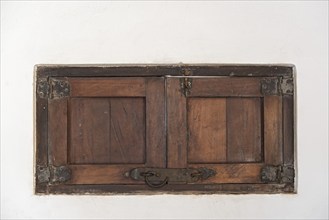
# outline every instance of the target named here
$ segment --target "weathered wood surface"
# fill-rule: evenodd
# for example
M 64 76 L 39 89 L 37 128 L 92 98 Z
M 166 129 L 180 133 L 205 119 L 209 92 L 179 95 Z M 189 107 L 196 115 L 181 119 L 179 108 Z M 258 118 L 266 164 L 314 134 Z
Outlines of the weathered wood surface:
M 159 77 L 155 78 L 148 78 L 146 82 L 146 153 L 146 165 L 150 167 L 165 167 L 167 159 L 166 150 L 166 111 L 165 106 L 166 102 L 165 97 L 165 82 L 163 77 Z
M 243 77 L 229 78 L 230 77 L 224 78 L 213 78 L 193 78 L 192 83 L 192 88 L 189 97 L 197 96 L 198 97 L 215 97 L 222 96 L 220 97 L 233 96 L 253 96 L 251 97 L 259 96 L 263 96 L 260 89 L 261 83 L 261 78 L 253 78 L 251 77 L 247 78 Z
M 289 64 L 279 65 L 253 65 L 249 64 L 247 65 L 225 64 L 206 64 L 202 65 L 182 64 L 163 65 L 155 64 L 125 65 L 51 65 L 43 65 L 41 64 L 36 66 L 36 72 L 39 77 L 46 76 L 79 76 L 77 77 L 86 76 L 92 77 L 101 76 L 163 76 L 168 75 L 177 76 L 181 76 L 184 71 L 181 70 L 188 69 L 193 75 L 204 76 L 249 76 L 247 77 L 256 76 L 254 77 L 264 76 L 268 77 L 273 76 L 279 76 L 292 77 L 294 66 Z
M 70 163 L 143 163 L 145 160 L 145 102 L 144 98 L 75 98 L 71 100 L 70 110 L 71 108 L 71 127 L 70 156 Z
M 196 194 L 264 194 L 290 193 L 291 194 L 296 193 L 293 185 L 289 184 L 254 184 L 256 183 L 248 184 L 239 184 L 235 183 L 233 184 L 199 184 L 177 185 L 167 185 L 162 188 L 158 189 L 152 189 L 144 184 L 128 185 L 123 186 L 123 185 L 112 184 L 104 185 L 105 184 L 95 185 L 88 184 L 82 185 L 53 185 L 49 186 L 48 193 L 61 194 L 92 194 L 101 195 L 122 193 L 123 194 L 188 194 L 186 195 Z
M 293 77 L 294 65 L 180 65 L 98 65 L 94 66 L 40 65 L 36 68 L 36 81 L 43 80 L 47 81 L 49 77 L 66 77 L 71 87 L 70 97 L 57 99 L 36 96 L 36 166 L 46 166 L 50 164 L 60 166 L 65 165 L 72 170 L 71 180 L 63 184 L 45 184 L 36 182 L 36 193 L 43 193 L 169 193 L 288 193 L 295 192 L 294 183 L 262 183 L 260 177 L 261 169 L 265 164 L 294 166 L 294 95 L 264 95 L 261 91 L 261 80 L 265 77 Z M 207 167 L 216 171 L 216 176 L 193 184 L 170 184 L 155 190 L 150 188 L 142 181 L 134 181 L 126 175 L 132 169 L 140 166 L 165 168 Z M 182 93 L 180 78 L 169 76 L 181 76 L 187 71 L 193 76 L 211 76 L 192 79 L 192 88 L 187 96 Z
M 261 116 L 262 108 L 261 99 L 257 98 L 228 98 L 227 101 L 227 162 L 258 162 L 262 161 L 262 120 Z
M 282 135 L 282 96 L 266 96 L 264 99 L 264 151 L 265 163 L 273 165 L 278 165 L 282 164 L 283 160 L 283 153 L 282 142 L 283 144 Z
M 185 96 L 181 93 L 180 86 L 180 80 L 177 78 L 168 78 L 167 81 L 166 93 L 167 103 L 167 168 L 182 168 L 186 167 L 187 163 L 187 125 L 186 100 Z
M 284 151 L 283 149 L 284 164 L 289 165 L 294 165 L 294 101 L 293 96 L 283 96 L 283 145 Z
M 67 163 L 67 126 L 68 128 L 67 119 L 67 98 L 62 99 L 58 99 L 48 101 L 48 147 L 49 163 L 50 163 L 56 166 L 63 165 Z
M 188 100 L 188 163 L 211 163 L 226 162 L 227 160 L 226 155 L 227 147 L 226 132 L 227 127 L 226 116 L 226 98 L 193 98 Z
M 121 96 L 130 97 L 141 97 L 145 96 L 145 79 L 138 77 L 140 78 L 131 78 L 128 80 L 125 78 L 92 78 L 68 78 L 71 86 L 71 97 L 123 97 Z

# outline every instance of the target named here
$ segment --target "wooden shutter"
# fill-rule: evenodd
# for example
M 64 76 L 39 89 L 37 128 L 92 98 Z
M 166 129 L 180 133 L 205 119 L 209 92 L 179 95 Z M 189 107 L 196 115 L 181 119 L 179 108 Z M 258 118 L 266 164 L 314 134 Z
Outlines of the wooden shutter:
M 129 67 L 125 66 L 91 67 L 56 67 L 40 66 L 37 71 L 36 100 L 36 193 L 113 193 L 142 192 L 247 193 L 284 193 L 295 192 L 294 129 L 294 94 L 292 68 L 277 66 L 143 66 Z
M 55 95 L 49 95 L 48 104 L 48 159 L 50 179 L 53 188 L 60 187 L 61 177 L 55 174 L 60 168 L 70 176 L 67 180 L 63 181 L 67 185 L 112 184 L 144 184 L 140 182 L 133 182 L 126 174 L 136 166 L 165 167 L 166 162 L 165 151 L 165 121 L 164 78 L 144 77 L 88 78 L 73 77 L 63 78 L 52 78 L 48 79 L 52 89 L 56 94 L 56 84 L 69 85 L 70 94 L 62 97 Z
M 205 167 L 215 170 L 217 175 L 202 182 L 202 184 L 215 183 L 262 183 L 261 172 L 265 165 L 277 166 L 283 164 L 283 126 L 282 121 L 283 96 L 263 94 L 260 88 L 264 80 L 274 80 L 270 78 L 243 78 L 218 77 L 196 78 L 191 78 L 168 78 L 167 84 L 168 104 L 168 167 L 176 168 L 199 167 Z M 181 90 L 181 85 L 187 79 L 192 87 L 185 96 Z

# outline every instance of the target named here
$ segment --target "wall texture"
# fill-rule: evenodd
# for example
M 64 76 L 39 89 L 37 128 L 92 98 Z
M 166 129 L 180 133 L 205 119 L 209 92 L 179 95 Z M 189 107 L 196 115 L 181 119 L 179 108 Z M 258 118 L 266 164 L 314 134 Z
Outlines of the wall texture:
M 80 2 L 76 1 L 66 2 L 17 2 L 1 1 L 1 219 L 74 218 L 82 219 L 99 218 L 277 218 L 328 218 L 328 1 L 302 2 L 184 2 Z M 292 63 L 297 66 L 298 84 L 298 195 L 230 195 L 184 196 L 167 195 L 147 196 L 33 196 L 33 65 L 43 63 L 77 64 L 96 63 L 179 63 Z

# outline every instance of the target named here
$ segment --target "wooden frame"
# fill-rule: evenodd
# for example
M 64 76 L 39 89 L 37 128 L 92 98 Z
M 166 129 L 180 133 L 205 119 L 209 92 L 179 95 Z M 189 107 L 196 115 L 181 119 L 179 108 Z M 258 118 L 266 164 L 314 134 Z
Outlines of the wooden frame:
M 295 146 L 294 103 L 295 91 L 287 93 L 277 90 L 278 94 L 264 94 L 259 86 L 264 78 L 277 80 L 290 79 L 294 80 L 294 66 L 290 65 L 171 65 L 103 65 L 87 66 L 65 65 L 37 65 L 36 70 L 36 171 L 35 192 L 43 194 L 56 193 L 93 193 L 97 194 L 112 193 L 140 193 L 144 194 L 171 193 L 178 194 L 201 193 L 296 193 L 295 182 L 273 182 L 263 183 L 255 173 L 260 173 L 264 165 L 279 166 L 287 166 L 296 169 L 295 160 Z M 106 96 L 128 96 L 120 86 L 112 90 L 107 86 L 104 91 L 80 89 L 86 85 L 90 88 L 97 84 L 97 79 L 109 76 L 108 83 L 113 85 L 113 79 L 128 78 L 134 82 L 130 88 L 131 95 L 146 97 L 146 102 L 163 106 L 163 112 L 153 105 L 148 105 L 148 112 L 157 112 L 154 120 L 147 120 L 150 136 L 145 138 L 150 146 L 158 146 L 157 151 L 150 149 L 150 156 L 146 160 L 146 166 L 182 168 L 192 165 L 187 165 L 187 146 L 183 131 L 187 122 L 186 107 L 186 98 L 181 93 L 181 79 L 189 77 L 193 80 L 193 87 L 187 97 L 210 96 L 238 96 L 263 97 L 264 113 L 270 117 L 264 117 L 264 136 L 266 148 L 264 148 L 264 163 L 236 164 L 234 169 L 244 170 L 235 180 L 228 175 L 229 182 L 213 179 L 200 184 L 176 185 L 169 185 L 160 189 L 151 189 L 145 185 L 125 179 L 115 177 L 116 172 L 124 173 L 136 165 L 135 164 L 127 165 L 68 165 L 73 173 L 81 172 L 80 178 L 88 169 L 92 172 L 110 173 L 114 175 L 100 175 L 97 182 L 74 178 L 64 184 L 51 184 L 40 182 L 40 175 L 39 170 L 51 165 L 60 166 L 67 163 L 66 138 L 53 138 L 53 135 L 67 137 L 67 126 L 68 98 L 73 97 L 89 96 L 93 97 Z M 47 99 L 41 94 L 43 82 L 47 82 L 52 79 L 63 79 L 68 78 L 72 90 L 70 96 L 59 99 Z M 225 176 L 230 168 L 224 164 L 210 164 L 210 166 Z M 205 88 L 197 84 L 217 85 Z M 202 167 L 202 164 L 193 164 L 193 167 Z M 163 121 L 163 126 L 155 123 Z M 165 87 L 161 86 L 165 78 Z M 171 123 L 174 114 L 175 123 Z M 108 179 L 114 180 L 109 185 Z M 143 77 L 147 77 L 147 82 L 145 83 Z M 60 147 L 52 148 L 53 144 Z M 159 148 L 163 153 L 158 154 Z M 249 92 L 246 96 L 246 87 Z M 216 77 L 221 77 L 216 82 Z M 183 147 L 177 150 L 177 146 Z M 167 135 L 172 133 L 176 136 Z M 166 111 L 164 106 L 166 102 Z

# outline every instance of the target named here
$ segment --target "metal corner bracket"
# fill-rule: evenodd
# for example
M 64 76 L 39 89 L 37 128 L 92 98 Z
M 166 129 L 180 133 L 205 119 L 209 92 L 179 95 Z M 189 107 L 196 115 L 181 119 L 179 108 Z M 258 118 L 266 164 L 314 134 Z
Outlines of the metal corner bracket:
M 266 78 L 261 80 L 261 93 L 264 95 L 293 95 L 294 91 L 294 83 L 292 78 L 285 78 L 280 77 L 276 78 Z
M 72 172 L 70 168 L 66 166 L 55 166 L 51 165 L 49 166 L 37 166 L 36 173 L 37 182 L 40 183 L 48 183 L 53 184 L 64 183 L 70 180 Z
M 64 98 L 70 96 L 70 92 L 71 90 L 69 82 L 65 79 L 56 79 L 52 78 L 48 80 L 46 79 L 40 79 L 37 83 L 37 94 L 39 98 L 50 99 L 59 99 Z
M 293 166 L 289 165 L 281 165 L 277 166 L 269 165 L 265 165 L 261 170 L 261 181 L 265 183 L 294 183 L 295 174 L 295 170 Z

